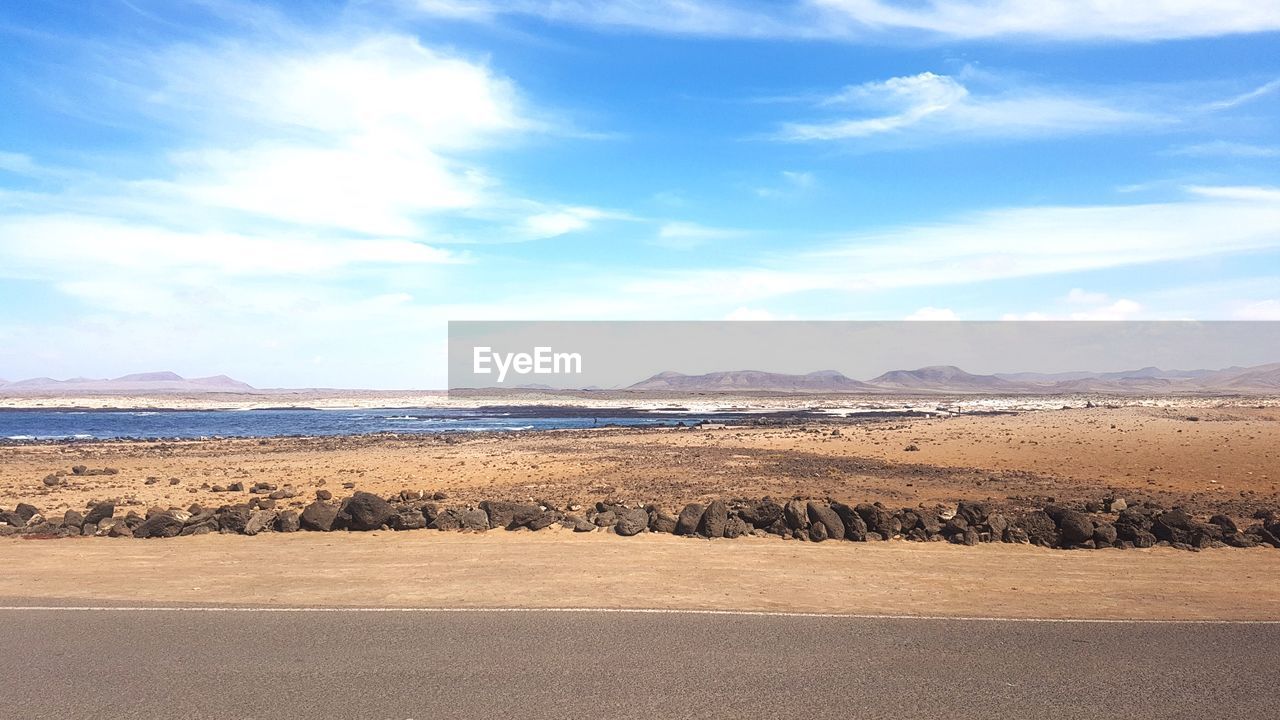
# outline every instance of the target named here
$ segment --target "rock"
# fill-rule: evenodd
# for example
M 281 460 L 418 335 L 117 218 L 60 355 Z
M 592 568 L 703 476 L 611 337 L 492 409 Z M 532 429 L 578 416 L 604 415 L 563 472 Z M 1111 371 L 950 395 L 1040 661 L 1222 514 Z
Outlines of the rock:
M 848 540 L 861 542 L 866 541 L 867 525 L 854 508 L 842 503 L 837 502 L 832 504 L 832 508 L 840 519 L 844 530 L 844 537 Z
M 276 530 L 283 533 L 290 533 L 299 531 L 301 526 L 299 513 L 294 510 L 285 510 L 279 514 L 277 521 Z
M 985 525 L 993 540 L 999 540 L 1003 538 L 1006 530 L 1009 526 L 1009 522 L 1005 516 L 999 513 L 990 513 L 987 517 Z
M 618 514 L 612 511 L 594 511 L 589 514 L 590 521 L 598 527 L 611 527 L 617 524 Z
M 527 522 L 526 527 L 533 531 L 541 530 L 555 523 L 559 518 L 559 513 L 553 510 L 541 511 L 535 518 Z
M 32 505 L 25 503 L 18 503 L 14 510 L 26 523 L 30 524 L 31 517 L 38 515 L 42 515 L 38 509 Z
M 1026 544 L 1030 543 L 1030 539 L 1026 530 L 1018 526 L 1011 524 L 1005 531 L 1002 539 L 1004 543 Z
M 489 530 L 489 522 L 487 512 L 477 509 L 466 510 L 459 515 L 459 520 L 462 530 L 476 532 L 483 532 Z
M 957 505 L 956 513 L 958 517 L 963 517 L 967 522 L 967 527 L 975 527 L 984 523 L 990 513 L 991 509 L 990 504 L 984 502 L 966 501 L 961 501 Z
M 244 482 L 236 482 L 230 483 L 227 487 L 227 491 L 234 492 L 241 492 L 245 490 Z
M 806 528 L 808 525 L 807 504 L 799 500 L 790 500 L 784 507 L 784 520 L 788 528 L 793 530 Z
M 783 517 L 783 510 L 782 506 L 767 498 L 759 502 L 751 504 L 740 510 L 739 514 L 744 521 L 757 528 L 766 528 Z
M 1108 513 L 1119 513 L 1127 509 L 1128 505 L 1124 498 L 1109 498 L 1103 502 Z
M 1158 539 L 1174 543 L 1190 544 L 1197 528 L 1194 520 L 1180 510 L 1170 510 L 1157 516 L 1152 526 L 1151 531 Z
M 900 526 L 896 517 L 881 506 L 872 504 L 863 503 L 854 507 L 855 511 L 863 520 L 866 524 L 869 532 L 875 532 L 887 539 L 892 537 L 900 532 Z
M 722 538 L 728 518 L 728 511 L 726 503 L 722 500 L 716 499 L 708 505 L 703 515 L 699 529 L 699 533 L 709 538 Z
M 344 501 L 339 509 L 334 526 L 356 531 L 370 531 L 379 529 L 388 522 L 395 512 L 393 507 L 383 498 L 368 492 L 359 491 Z
M 1117 541 L 1118 537 L 1116 529 L 1110 522 L 1100 522 L 1095 525 L 1092 535 L 1092 539 L 1096 547 L 1112 547 Z
M 241 505 L 222 508 L 218 513 L 218 521 L 222 531 L 232 533 L 243 533 L 253 511 L 247 506 Z
M 912 530 L 919 528 L 921 524 L 920 514 L 910 509 L 902 509 L 896 515 L 902 533 L 908 533 Z
M 1055 523 L 1049 515 L 1042 511 L 1034 511 L 1023 515 L 1015 521 L 1015 525 L 1023 530 L 1029 542 L 1033 544 L 1052 548 L 1057 542 L 1057 528 Z
M 331 500 L 333 496 L 332 492 L 326 489 L 318 489 L 315 494 L 317 500 L 326 501 Z
M 1149 547 L 1142 545 L 1138 545 L 1135 540 L 1140 535 L 1148 535 L 1152 524 L 1151 518 L 1135 509 L 1127 509 L 1120 512 L 1119 518 L 1114 522 L 1120 540 L 1135 542 L 1135 547 Z
M 827 505 L 813 502 L 808 502 L 806 510 L 811 523 L 822 523 L 826 537 L 835 540 L 844 539 L 845 535 L 843 522 L 834 509 Z
M 83 465 L 74 465 L 71 469 L 73 475 L 82 476 L 86 474 L 88 470 L 87 466 Z
M 703 505 L 695 503 L 690 503 L 683 508 L 679 514 L 676 527 L 675 534 L 680 535 L 693 535 L 698 531 L 699 525 L 705 510 Z
M 588 522 L 582 518 L 577 518 L 572 528 L 575 533 L 589 532 L 593 532 L 597 530 L 597 527 L 592 523 Z
M 84 518 L 84 524 L 92 525 L 96 525 L 103 519 L 112 517 L 116 506 L 111 502 L 101 502 L 93 505 L 91 509 L 86 514 Z
M 829 538 L 827 530 L 823 522 L 817 521 L 810 523 L 808 530 L 809 539 L 813 542 L 821 542 Z
M 725 526 L 724 537 L 730 539 L 739 537 L 750 533 L 753 527 L 739 516 L 735 514 L 730 516 L 727 521 Z
M 106 534 L 110 537 L 134 537 L 134 530 L 122 519 L 111 523 L 106 530 Z
M 1220 514 L 1218 514 L 1211 517 L 1208 522 L 1213 525 L 1217 526 L 1222 532 L 1224 536 L 1237 534 L 1239 530 L 1235 522 L 1230 517 Z
M 624 511 L 619 517 L 614 527 L 616 533 L 621 536 L 633 536 L 647 529 L 649 522 L 649 515 L 642 509 L 632 509 Z
M 45 486 L 50 487 L 54 487 L 63 484 L 63 478 L 54 474 L 49 474 L 44 477 L 42 481 Z
M 1129 540 L 1135 548 L 1147 548 L 1154 547 L 1157 542 L 1157 538 L 1151 533 L 1145 530 L 1135 530 Z
M 413 508 L 401 508 L 389 517 L 387 525 L 393 530 L 400 531 L 414 530 L 426 528 L 428 523 L 424 515 L 419 509 Z
M 941 534 L 948 538 L 952 538 L 957 535 L 962 535 L 965 530 L 969 529 L 969 523 L 967 519 L 964 515 L 958 513 L 947 521 L 941 528 Z
M 172 515 L 163 512 L 153 515 L 147 519 L 133 531 L 133 536 L 137 538 L 160 538 L 175 537 L 179 535 L 183 528 L 183 523 Z
M 243 529 L 243 534 L 251 536 L 267 531 L 273 530 L 278 515 L 274 511 L 268 510 L 258 510 L 250 514 L 250 516 Z
M 0 525 L 15 528 L 23 528 L 26 524 L 26 519 L 16 512 L 12 511 L 0 511 Z
M 649 528 L 651 532 L 659 533 L 672 534 L 676 532 L 678 522 L 677 518 L 659 509 L 655 508 L 649 512 Z
M 1061 517 L 1069 510 L 1066 507 L 1054 504 L 1048 504 L 1044 506 L 1043 510 L 1055 523 L 1055 524 L 1059 522 Z
M 217 531 L 216 525 L 209 523 L 199 523 L 197 524 L 184 526 L 179 536 L 191 536 L 209 534 Z
M 1060 541 L 1064 546 L 1072 546 L 1081 544 L 1093 538 L 1094 528 L 1092 521 L 1085 514 L 1072 510 L 1066 510 L 1057 518 Z
M 975 528 L 969 527 L 964 530 L 958 537 L 960 538 L 960 543 L 967 546 L 974 546 L 978 544 L 980 540 L 979 534 Z
M 510 530 L 524 526 L 542 512 L 538 506 L 504 501 L 484 501 L 478 506 L 486 512 L 489 519 L 490 528 L 502 528 Z
M 1236 533 L 1224 537 L 1223 542 L 1231 547 L 1242 548 L 1249 548 L 1258 546 L 1259 542 L 1254 536 L 1241 533 Z
M 300 518 L 301 527 L 306 530 L 328 532 L 332 530 L 339 510 L 337 506 L 318 499 L 306 507 L 302 512 Z
M 85 523 L 85 518 L 83 514 L 74 510 L 68 509 L 64 514 L 62 523 L 64 527 L 73 527 L 79 530 Z
M 443 531 L 457 531 L 462 529 L 459 513 L 451 509 L 446 510 L 438 513 L 434 520 L 429 523 L 429 527 L 435 529 Z

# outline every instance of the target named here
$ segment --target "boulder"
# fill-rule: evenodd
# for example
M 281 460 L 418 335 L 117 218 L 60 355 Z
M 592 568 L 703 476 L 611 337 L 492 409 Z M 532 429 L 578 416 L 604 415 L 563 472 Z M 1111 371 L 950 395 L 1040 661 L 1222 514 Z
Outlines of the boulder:
M 624 511 L 619 517 L 614 527 L 616 533 L 621 536 L 633 536 L 647 529 L 649 522 L 649 514 L 642 509 L 632 509 Z
M 333 495 L 331 491 L 326 489 L 318 489 L 315 494 L 317 500 L 324 501 L 328 501 L 332 499 Z
M 611 527 L 617 524 L 618 514 L 612 511 L 591 511 L 588 515 L 589 520 L 598 527 Z
M 984 523 L 991 511 L 990 503 L 971 501 L 960 501 L 957 506 L 956 513 L 956 517 L 963 517 L 967 522 L 967 527 L 975 527 Z
M 1117 541 L 1118 537 L 1116 529 L 1110 522 L 1099 522 L 1095 524 L 1092 535 L 1092 539 L 1096 547 L 1112 547 Z
M 1057 521 L 1060 538 L 1060 543 L 1066 546 L 1074 546 L 1093 539 L 1094 527 L 1092 521 L 1085 514 L 1072 510 L 1067 510 L 1058 515 Z
M 790 500 L 784 507 L 784 520 L 788 528 L 794 530 L 803 529 L 808 526 L 807 504 L 799 500 Z
M 1123 498 L 1109 498 L 1103 502 L 1106 510 L 1106 511 L 1112 513 L 1119 513 L 1125 510 L 1128 506 L 1127 501 Z
M 695 503 L 690 503 L 683 508 L 679 514 L 675 533 L 678 535 L 692 535 L 697 532 L 705 509 L 703 505 Z
M 823 522 L 819 521 L 815 522 L 811 521 L 808 531 L 808 537 L 811 542 L 821 542 L 826 540 L 829 536 L 828 532 Z
M 299 531 L 301 526 L 299 513 L 294 510 L 285 510 L 279 514 L 277 521 L 276 530 L 279 532 L 290 533 Z
M 184 526 L 179 536 L 190 536 L 208 534 L 217 532 L 217 525 L 210 523 L 199 523 L 197 524 Z
M 247 506 L 241 505 L 227 507 L 221 508 L 218 513 L 218 521 L 222 531 L 232 533 L 243 533 L 253 511 Z
M 386 524 L 395 513 L 394 508 L 384 499 L 371 493 L 360 491 L 343 501 L 335 520 L 335 526 L 357 531 L 370 531 L 379 529 Z
M 30 524 L 31 518 L 37 515 L 43 515 L 36 507 L 27 503 L 18 503 L 15 509 L 16 514 L 20 516 L 24 521 L 26 523 Z
M 476 532 L 483 532 L 489 530 L 489 522 L 487 513 L 479 508 L 463 511 L 458 517 L 462 530 Z
M 878 505 L 863 503 L 854 507 L 855 511 L 863 520 L 866 524 L 869 532 L 874 532 L 888 539 L 899 533 L 901 528 L 898 520 L 894 515 L 884 508 Z
M 1238 533 L 1239 529 L 1235 522 L 1228 516 L 1220 514 L 1216 514 L 1209 519 L 1208 523 L 1218 527 L 1224 536 L 1233 535 Z
M 1026 535 L 1029 542 L 1033 544 L 1052 548 L 1057 542 L 1057 527 L 1051 516 L 1042 511 L 1035 511 L 1024 514 L 1014 522 Z
M 0 525 L 15 528 L 23 528 L 26 524 L 26 519 L 16 512 L 12 511 L 0 511 Z
M 403 531 L 421 529 L 426 528 L 428 523 L 422 512 L 416 508 L 399 508 L 388 520 L 388 525 L 392 530 Z
M 542 512 L 538 506 L 505 501 L 482 501 L 479 506 L 485 511 L 489 519 L 490 528 L 504 528 L 510 530 L 520 527 L 525 526 Z
M 783 507 L 770 499 L 767 498 L 759 502 L 750 504 L 740 510 L 739 514 L 744 521 L 757 528 L 767 528 L 783 517 Z
M 541 530 L 552 525 L 560 518 L 560 514 L 553 510 L 542 511 L 524 526 L 533 531 Z
M 809 502 L 806 508 L 810 523 L 822 522 L 827 539 L 843 540 L 845 535 L 843 522 L 836 511 L 831 507 L 823 503 Z
M 752 526 L 736 514 L 729 516 L 725 526 L 724 537 L 731 539 L 745 535 L 751 532 Z
M 649 528 L 651 532 L 669 534 L 674 534 L 677 529 L 678 522 L 677 518 L 658 508 L 652 508 L 649 512 Z
M 958 513 L 946 521 L 941 530 L 941 534 L 950 539 L 957 535 L 962 535 L 965 530 L 969 529 L 969 523 L 967 519 L 964 515 Z
M 1159 514 L 1152 525 L 1151 531 L 1158 539 L 1172 543 L 1190 544 L 1197 529 L 1197 523 L 1182 511 L 1175 509 Z
M 85 523 L 85 519 L 83 514 L 75 510 L 69 509 L 65 511 L 62 523 L 64 527 L 73 527 L 79 530 Z
M 1022 544 L 1026 544 L 1030 543 L 1030 538 L 1026 530 L 1021 527 L 1011 523 L 1006 529 L 1002 538 L 1003 542 L 1007 543 Z
M 262 532 L 273 531 L 277 517 L 276 512 L 271 510 L 259 510 L 251 513 L 243 528 L 243 534 L 251 536 L 258 534 Z
M 308 530 L 326 532 L 333 530 L 339 508 L 335 505 L 320 500 L 316 500 L 304 508 L 300 517 L 301 528 Z
M 97 525 L 104 519 L 112 517 L 116 506 L 111 502 L 100 502 L 93 505 L 85 515 L 84 520 L 84 524 L 89 525 Z
M 154 515 L 147 519 L 133 531 L 133 536 L 137 538 L 177 537 L 183 529 L 183 523 L 175 517 L 167 513 L 162 512 Z
M 848 540 L 861 542 L 866 541 L 867 525 L 854 508 L 842 503 L 832 503 L 832 509 L 838 516 L 844 529 L 844 537 Z
M 989 513 L 986 519 L 985 526 L 994 541 L 997 541 L 1003 538 L 1005 531 L 1009 526 L 1009 522 L 1005 516 L 999 513 Z
M 722 500 L 716 499 L 708 505 L 703 515 L 698 532 L 708 538 L 723 538 L 728 518 L 728 511 L 726 503 Z
M 431 528 L 443 531 L 457 531 L 462 529 L 460 515 L 456 510 L 448 509 L 438 513 L 434 519 L 427 525 Z

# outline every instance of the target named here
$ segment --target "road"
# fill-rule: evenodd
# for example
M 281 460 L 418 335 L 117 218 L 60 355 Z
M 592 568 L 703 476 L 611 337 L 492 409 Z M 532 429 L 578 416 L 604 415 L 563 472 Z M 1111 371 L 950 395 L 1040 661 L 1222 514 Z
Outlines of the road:
M 28 718 L 154 718 L 404 720 L 446 717 L 784 718 L 1154 718 L 1267 717 L 1280 705 L 1275 673 L 1280 624 L 1143 623 L 874 618 L 742 614 L 520 611 L 414 611 L 396 610 L 272 611 L 6 609 L 0 613 L 0 716 Z

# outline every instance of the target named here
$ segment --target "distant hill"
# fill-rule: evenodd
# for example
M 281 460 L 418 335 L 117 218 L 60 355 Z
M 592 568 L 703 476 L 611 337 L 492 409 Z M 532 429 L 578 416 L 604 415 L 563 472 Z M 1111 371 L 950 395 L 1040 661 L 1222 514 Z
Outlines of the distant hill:
M 776 373 L 751 370 L 713 372 L 700 375 L 688 375 L 671 371 L 663 372 L 630 386 L 628 390 L 704 392 L 747 391 L 840 393 L 845 392 L 875 392 L 877 388 L 849 378 L 836 371 L 821 371 L 800 375 Z
M 978 375 L 966 372 L 957 367 L 949 366 L 930 366 L 912 370 L 898 370 L 887 372 L 869 381 L 871 385 L 883 388 L 906 390 L 987 391 L 1006 391 L 1018 389 L 1019 384 L 991 375 Z
M 41 377 L 0 384 L 4 393 L 9 395 L 20 394 L 100 394 L 185 393 L 240 393 L 255 392 L 255 387 L 224 375 L 187 379 L 173 372 L 163 371 L 133 374 L 111 379 L 74 378 L 66 380 Z

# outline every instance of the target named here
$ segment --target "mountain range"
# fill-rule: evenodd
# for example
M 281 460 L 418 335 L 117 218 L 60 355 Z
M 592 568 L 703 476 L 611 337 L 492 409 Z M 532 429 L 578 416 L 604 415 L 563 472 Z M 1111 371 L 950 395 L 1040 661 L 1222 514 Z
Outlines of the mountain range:
M 729 391 L 839 393 L 886 393 L 919 392 L 934 393 L 1063 394 L 1086 393 L 1143 394 L 1191 393 L 1280 393 L 1280 362 L 1250 367 L 1232 367 L 1220 370 L 1167 370 L 1151 367 L 1119 372 L 1016 373 L 984 375 L 971 373 L 948 365 L 889 371 L 867 381 L 854 380 L 834 370 L 796 375 L 749 370 L 712 372 L 700 375 L 687 375 L 671 371 L 663 372 L 629 386 L 627 390 L 646 391 L 724 392 Z
M 11 395 L 72 394 L 77 393 L 94 394 L 137 393 L 239 393 L 254 392 L 255 388 L 248 384 L 223 375 L 189 379 L 172 372 L 164 371 L 132 374 L 110 379 L 76 378 L 65 380 L 41 377 L 12 382 L 0 381 L 0 394 Z

